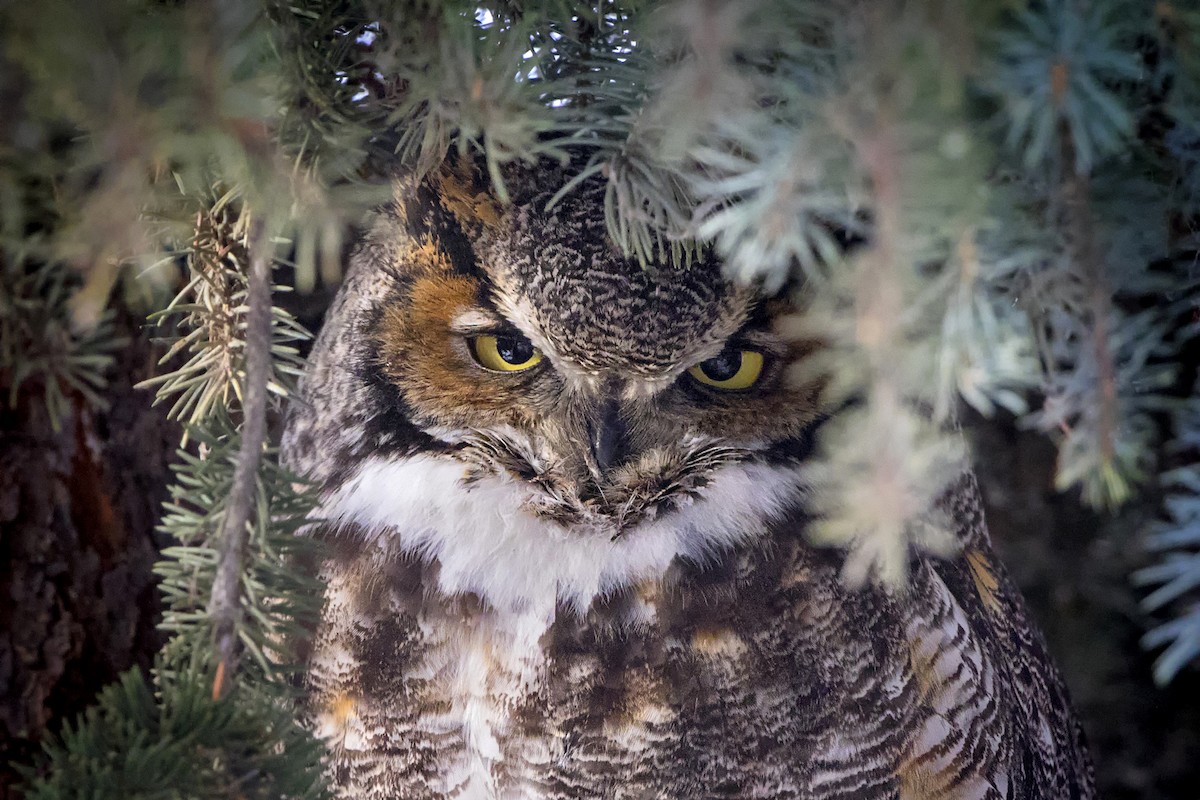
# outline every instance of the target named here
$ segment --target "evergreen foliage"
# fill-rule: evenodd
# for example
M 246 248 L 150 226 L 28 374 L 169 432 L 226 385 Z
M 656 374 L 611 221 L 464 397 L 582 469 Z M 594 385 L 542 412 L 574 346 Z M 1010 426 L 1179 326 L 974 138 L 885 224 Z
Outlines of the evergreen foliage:
M 68 410 L 68 394 L 76 391 L 91 407 L 103 406 L 101 390 L 105 384 L 105 372 L 113 362 L 112 354 L 121 344 L 111 330 L 111 313 L 102 309 L 78 325 L 75 312 L 82 283 L 80 275 L 52 254 L 44 227 L 45 216 L 53 214 L 50 180 L 27 166 L 9 161 L 0 150 L 0 344 L 0 385 L 5 391 L 4 405 L 13 409 L 23 391 L 34 392 L 44 402 L 52 423 L 57 429 Z
M 181 315 L 180 331 L 165 357 L 190 347 L 195 354 L 160 382 L 159 399 L 181 395 L 171 414 L 190 420 L 177 465 L 159 529 L 177 544 L 165 548 L 156 569 L 167 609 L 160 627 L 172 636 L 152 669 L 151 683 L 136 669 L 101 694 L 95 707 L 45 746 L 48 762 L 43 774 L 27 769 L 27 796 L 35 798 L 203 798 L 207 797 L 324 798 L 320 746 L 299 723 L 292 684 L 299 663 L 292 644 L 316 623 L 322 593 L 310 567 L 318 561 L 316 541 L 299 535 L 314 506 L 301 479 L 282 470 L 269 447 L 259 467 L 250 471 L 248 518 L 230 523 L 245 455 L 243 431 L 249 429 L 249 381 L 246 265 L 248 231 L 238 226 L 213 227 L 201 212 L 188 261 L 189 281 L 161 315 Z M 213 598 L 232 523 L 246 529 L 236 568 L 236 606 L 232 634 L 242 655 L 239 675 L 212 645 L 217 636 Z M 271 377 L 260 388 L 286 397 L 299 362 L 292 341 L 308 336 L 284 311 L 272 307 L 262 357 L 271 359 Z
M 312 507 L 311 498 L 292 487 L 304 484 L 268 457 L 256 481 L 255 492 L 257 496 L 242 583 L 243 603 L 248 613 L 238 635 L 258 678 L 286 683 L 296 666 L 287 643 L 313 626 L 320 609 L 321 583 L 297 567 L 316 562 L 315 540 L 298 536 Z M 199 453 L 180 450 L 170 499 L 165 508 L 160 530 L 177 543 L 165 549 L 155 571 L 160 577 L 166 607 L 162 628 L 174 635 L 173 645 L 201 652 L 213 634 L 207 607 L 219 557 L 218 523 L 228 511 L 239 443 L 236 431 L 225 413 L 218 413 L 208 426 L 190 430 Z
M 0 122 L 1 271 L 0 380 L 9 396 L 35 386 L 53 410 L 69 386 L 94 400 L 114 343 L 102 321 L 113 290 L 141 294 L 177 338 L 155 384 L 191 428 L 163 529 L 178 541 L 161 566 L 173 642 L 149 685 L 130 675 L 50 751 L 50 771 L 30 785 L 39 798 L 92 779 L 154 794 L 167 749 L 213 746 L 226 754 L 194 765 L 196 792 L 239 779 L 253 728 L 284 749 L 261 748 L 262 796 L 315 796 L 283 776 L 283 761 L 314 775 L 311 744 L 282 722 L 287 631 L 312 610 L 299 600 L 317 594 L 291 567 L 307 541 L 294 537 L 306 506 L 268 454 L 253 486 L 237 627 L 244 665 L 231 690 L 247 704 L 210 699 L 220 660 L 202 655 L 213 628 L 208 594 L 223 555 L 221 522 L 243 452 L 253 257 L 290 255 L 297 289 L 335 280 L 345 230 L 388 194 L 388 175 L 433 170 L 452 150 L 480 154 L 502 193 L 505 162 L 580 155 L 564 192 L 597 173 L 609 181 L 604 212 L 614 241 L 634 258 L 691 260 L 700 248 L 715 248 L 733 277 L 795 292 L 805 306 L 792 333 L 823 344 L 793 378 L 822 380 L 827 413 L 815 461 L 814 537 L 848 550 L 846 578 L 902 586 L 910 548 L 947 553 L 951 544 L 934 504 L 966 460 L 953 420 L 961 400 L 987 415 L 1002 407 L 1053 438 L 1059 449 L 1057 484 L 1099 507 L 1116 507 L 1149 480 L 1169 489 L 1164 520 L 1147 541 L 1162 562 L 1139 573 L 1147 610 L 1176 614 L 1145 636 L 1146 647 L 1165 647 L 1156 675 L 1163 683 L 1200 655 L 1200 483 L 1195 466 L 1200 432 L 1195 396 L 1181 404 L 1181 355 L 1195 335 L 1197 215 L 1200 205 L 1200 10 L 1190 3 L 1129 0 L 791 0 L 574 3 L 219 0 L 182 4 L 129 0 L 0 6 L 0 95 L 15 113 Z M 298 326 L 277 308 L 270 316 L 270 391 L 279 399 L 298 370 Z M 173 302 L 158 301 L 163 284 L 180 291 Z
M 109 314 L 105 314 L 84 329 L 73 330 L 70 303 L 73 291 L 78 285 L 78 276 L 61 264 L 43 264 L 33 267 L 19 250 L 7 248 L 0 266 L 4 276 L 0 289 L 0 369 L 7 391 L 6 404 L 14 408 L 21 392 L 34 383 L 34 391 L 42 397 L 53 424 L 57 427 L 67 412 L 69 391 L 78 392 L 91 406 L 101 406 L 104 402 L 99 392 L 105 383 L 104 374 L 113 361 L 112 352 L 121 343 L 112 336 Z
M 1156 525 L 1148 537 L 1148 548 L 1162 555 L 1160 562 L 1139 571 L 1134 577 L 1138 584 L 1157 587 L 1143 598 L 1143 607 L 1152 611 L 1176 603 L 1184 603 L 1184 609 L 1179 615 L 1147 632 L 1142 643 L 1148 648 L 1167 647 L 1155 666 L 1155 679 L 1164 684 L 1200 652 L 1200 603 L 1195 600 L 1200 584 L 1200 467 L 1196 464 L 1200 456 L 1200 385 L 1189 400 L 1176 411 L 1174 428 L 1177 433 L 1168 448 L 1189 462 L 1164 472 L 1160 479 L 1168 491 L 1165 501 L 1166 519 Z
M 59 739 L 45 747 L 52 767 L 47 777 L 29 782 L 25 796 L 31 800 L 182 800 L 238 797 L 271 800 L 289 798 L 318 800 L 326 796 L 320 777 L 320 743 L 310 737 L 297 723 L 294 709 L 273 694 L 245 685 L 220 702 L 211 697 L 211 672 L 189 661 L 163 656 L 157 663 L 153 685 L 138 670 L 130 671 L 102 692 L 97 702 L 77 723 L 67 723 Z
M 149 316 L 161 324 L 174 320 L 184 332 L 174 340 L 159 362 L 168 365 L 180 352 L 187 352 L 187 361 L 142 384 L 147 387 L 158 386 L 157 401 L 175 398 L 169 416 L 197 426 L 236 402 L 244 403 L 245 359 L 244 335 L 248 311 L 245 238 L 248 232 L 248 215 L 235 212 L 237 198 L 232 192 L 198 198 L 192 239 L 180 254 L 186 256 L 190 281 L 164 309 Z M 296 344 L 309 336 L 284 310 L 273 305 L 271 325 L 272 372 L 266 387 L 277 397 L 287 396 L 287 385 L 300 374 L 302 364 Z M 285 291 L 285 287 L 275 286 L 274 291 Z

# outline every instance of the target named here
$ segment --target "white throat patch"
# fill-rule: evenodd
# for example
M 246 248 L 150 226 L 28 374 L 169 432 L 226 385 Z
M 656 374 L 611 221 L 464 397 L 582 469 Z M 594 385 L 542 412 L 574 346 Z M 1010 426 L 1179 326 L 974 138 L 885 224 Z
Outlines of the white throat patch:
M 701 562 L 728 548 L 761 534 L 765 522 L 782 514 L 803 492 L 802 469 L 743 462 L 714 470 L 702 498 L 651 521 L 627 529 L 614 542 L 612 530 L 569 528 L 521 510 L 536 490 L 508 477 L 488 476 L 464 485 L 465 465 L 445 456 L 418 455 L 399 460 L 369 459 L 341 487 L 326 498 L 318 514 L 335 525 L 352 524 L 361 528 L 361 536 L 397 554 L 411 553 L 439 564 L 439 588 L 448 595 L 473 592 L 499 610 L 553 616 L 556 601 L 563 601 L 582 613 L 597 598 L 617 589 L 662 576 L 677 555 Z

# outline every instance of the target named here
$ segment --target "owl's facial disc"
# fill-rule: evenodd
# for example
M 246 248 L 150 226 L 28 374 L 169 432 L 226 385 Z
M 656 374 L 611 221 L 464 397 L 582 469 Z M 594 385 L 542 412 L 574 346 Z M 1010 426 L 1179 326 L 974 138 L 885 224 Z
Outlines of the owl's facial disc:
M 652 365 L 638 353 L 600 344 L 577 359 L 581 336 L 566 348 L 536 313 L 507 316 L 499 308 L 528 306 L 491 291 L 483 278 L 443 273 L 417 277 L 406 287 L 410 296 L 387 307 L 378 326 L 380 368 L 401 394 L 413 424 L 442 445 L 446 457 L 466 465 L 465 487 L 496 479 L 527 487 L 524 513 L 577 529 L 602 530 L 614 535 L 686 508 L 701 498 L 721 469 L 780 456 L 811 419 L 812 397 L 787 385 L 786 365 L 797 356 L 798 346 L 772 330 L 764 302 L 745 296 L 743 311 L 725 317 L 743 321 L 738 330 L 702 331 L 695 342 L 682 340 L 671 361 Z
M 815 389 L 789 381 L 790 367 L 809 346 L 782 333 L 777 323 L 791 306 L 723 280 L 716 262 L 641 265 L 617 252 L 608 239 L 602 217 L 604 183 L 586 183 L 546 211 L 546 202 L 560 185 L 551 175 L 545 187 L 513 178 L 514 205 L 506 209 L 493 202 L 487 192 L 450 178 L 405 204 L 398 219 L 404 230 L 391 244 L 395 269 L 391 292 L 378 298 L 373 366 L 397 395 L 402 418 L 432 440 L 430 450 L 466 465 L 465 487 L 496 479 L 525 489 L 524 512 L 577 529 L 627 530 L 699 502 L 722 472 L 749 462 L 786 461 L 814 417 Z

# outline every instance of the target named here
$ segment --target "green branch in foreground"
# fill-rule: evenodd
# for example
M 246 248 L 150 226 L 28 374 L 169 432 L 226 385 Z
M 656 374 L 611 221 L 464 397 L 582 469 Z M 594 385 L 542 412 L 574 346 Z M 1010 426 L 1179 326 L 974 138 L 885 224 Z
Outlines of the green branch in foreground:
M 50 768 L 40 777 L 33 768 L 23 770 L 28 781 L 24 788 L 26 800 L 183 800 L 187 798 L 244 798 L 248 800 L 320 800 L 328 796 L 321 777 L 322 745 L 298 725 L 292 704 L 258 688 L 240 685 L 224 699 L 214 699 L 209 688 L 212 679 L 201 658 L 174 664 L 160 657 L 151 683 L 138 670 L 131 670 L 101 692 L 98 703 L 73 724 L 68 722 L 59 737 L 44 746 Z

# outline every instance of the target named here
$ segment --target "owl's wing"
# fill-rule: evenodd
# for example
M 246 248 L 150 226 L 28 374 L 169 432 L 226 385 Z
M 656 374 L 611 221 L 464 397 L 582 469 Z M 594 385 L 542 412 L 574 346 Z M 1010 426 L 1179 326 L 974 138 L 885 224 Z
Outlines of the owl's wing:
M 1078 798 L 1094 797 L 1093 770 L 1086 750 L 1082 729 L 1074 713 L 1063 681 L 1047 652 L 1046 644 L 1012 581 L 995 556 L 988 535 L 976 479 L 970 474 L 964 476 L 945 502 L 957 526 L 962 549 L 953 559 L 927 561 L 923 604 L 934 613 L 924 615 L 944 637 L 953 627 L 948 621 L 956 617 L 967 627 L 958 634 L 959 646 L 975 652 L 994 682 L 978 681 L 973 692 L 981 709 L 994 705 L 995 714 L 1008 717 L 992 721 L 995 731 L 1008 730 L 1010 745 L 1003 747 L 1009 763 L 1013 797 Z M 979 735 L 990 735 L 981 728 Z
M 1063 684 L 1014 586 L 997 564 L 987 536 L 974 477 L 967 475 L 943 501 L 957 523 L 962 549 L 952 558 L 917 557 L 906 592 L 847 588 L 841 578 L 844 554 L 810 544 L 802 515 L 780 522 L 767 548 L 747 551 L 732 561 L 726 578 L 709 568 L 677 592 L 677 605 L 659 608 L 679 656 L 678 675 L 688 677 L 671 685 L 681 698 L 675 728 L 682 744 L 662 744 L 663 750 L 686 760 L 709 783 L 737 786 L 738 796 L 832 800 L 849 797 L 877 800 L 1014 800 L 1094 797 L 1092 769 Z M 663 775 L 698 796 L 686 773 Z

